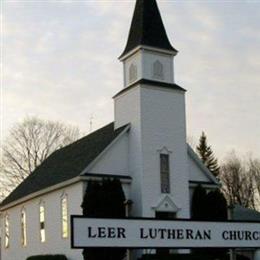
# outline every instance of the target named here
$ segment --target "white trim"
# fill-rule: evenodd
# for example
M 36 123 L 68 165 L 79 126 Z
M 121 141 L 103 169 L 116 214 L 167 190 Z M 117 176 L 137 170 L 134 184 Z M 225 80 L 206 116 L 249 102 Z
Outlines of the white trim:
M 169 194 L 165 195 L 160 196 L 160 198 L 154 206 L 151 207 L 156 211 L 161 212 L 165 212 L 161 210 L 159 210 L 162 205 L 163 207 L 163 204 L 167 203 L 168 207 L 167 206 L 167 210 L 164 211 L 167 212 L 172 212 L 176 213 L 180 211 L 182 209 L 180 208 L 175 204 L 173 200 Z
M 157 149 L 157 152 L 161 154 L 170 154 L 168 155 L 172 154 L 172 151 L 167 148 L 168 147 L 164 146 L 160 149 Z
M 97 176 L 82 176 L 81 179 L 83 181 L 90 181 L 88 180 L 95 181 L 99 181 L 103 179 L 104 177 L 104 175 L 98 176 L 98 174 L 95 175 Z M 120 180 L 120 177 L 123 178 L 119 181 L 121 181 L 122 184 L 129 184 L 133 181 L 130 179 L 125 179 L 124 176 L 117 175 Z M 112 178 L 114 178 L 115 175 L 114 174 Z M 108 174 L 107 177 L 109 176 Z
M 71 179 L 67 181 L 62 182 L 58 184 L 51 186 L 36 192 L 32 193 L 17 200 L 11 202 L 0 208 L 1 211 L 3 211 L 13 207 L 17 205 L 25 202 L 34 198 L 39 197 L 45 194 L 65 187 L 76 183 L 81 181 L 80 175 L 76 177 Z
M 209 189 L 214 189 L 219 188 L 219 185 L 217 184 L 208 184 L 201 182 L 202 183 L 197 182 L 199 183 L 189 183 L 189 188 L 195 188 L 199 185 L 200 185 L 204 188 Z
M 159 48 L 149 46 L 145 45 L 140 45 L 138 46 L 129 52 L 127 53 L 123 56 L 119 58 L 120 61 L 124 61 L 126 59 L 131 56 L 138 51 L 143 49 L 162 53 L 165 54 L 176 56 L 178 52 L 176 51 L 172 51 Z
M 110 149 L 130 128 L 130 124 L 128 124 L 122 132 L 107 146 L 94 160 L 90 163 L 88 165 L 79 175 L 81 176 L 85 174 L 90 171 L 90 170 Z
M 127 85 L 126 83 L 124 89 L 129 87 L 130 86 L 135 84 L 139 81 L 141 80 L 139 79 L 142 79 L 137 77 L 134 81 L 130 82 L 130 80 Z
M 141 88 L 151 89 L 156 90 L 158 90 L 166 92 L 175 92 L 182 93 L 183 91 L 179 89 L 173 88 L 169 88 L 158 86 L 157 86 L 150 84 L 144 84 L 140 83 L 139 86 L 140 84 Z M 169 84 L 173 84 L 175 83 L 163 82 Z M 159 81 L 153 80 L 156 82 L 161 82 Z M 185 96 L 185 91 L 184 94 Z
M 202 162 L 197 155 L 190 146 L 191 145 L 187 144 L 187 150 L 188 154 L 190 157 L 202 171 L 209 180 L 213 182 L 214 185 L 220 186 L 220 184 L 218 180 L 216 178 L 207 168 Z
M 12 202 L 7 204 L 1 208 L 0 209 L 2 211 L 4 211 L 23 203 L 24 203 L 30 200 L 44 195 L 51 192 L 61 189 L 74 184 L 78 183 L 82 181 L 95 180 L 101 180 L 99 179 L 103 177 L 83 176 L 78 176 L 76 177 L 71 179 L 67 181 L 62 182 L 56 185 L 51 186 L 47 188 L 41 190 L 30 194 L 24 197 Z M 130 179 L 123 179 L 122 178 L 121 183 L 130 184 L 132 180 Z M 120 175 L 117 176 L 120 178 Z M 84 195 L 84 190 L 83 193 Z
M 121 90 L 119 93 L 120 93 L 119 95 L 117 94 L 112 98 L 116 101 L 120 98 L 126 95 L 127 95 L 132 92 L 136 90 L 136 88 L 139 88 L 140 90 L 141 86 L 143 86 L 142 84 L 138 84 L 136 83 L 140 80 L 136 81 L 136 82 L 132 84 L 127 86 L 127 87 L 122 90 L 126 90 L 125 89 L 127 90 L 125 91 L 121 93 L 120 94 Z M 115 116 L 115 112 L 114 110 L 114 114 Z M 131 123 L 128 124 L 131 125 Z M 117 129 L 120 127 L 116 128 Z

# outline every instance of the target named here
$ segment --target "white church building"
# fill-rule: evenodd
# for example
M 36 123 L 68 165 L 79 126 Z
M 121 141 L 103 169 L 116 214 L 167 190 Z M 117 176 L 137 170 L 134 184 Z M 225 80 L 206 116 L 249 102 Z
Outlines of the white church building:
M 105 177 L 117 178 L 121 181 L 127 200 L 132 202 L 128 209 L 129 216 L 147 217 L 154 218 L 158 215 L 169 215 L 178 218 L 190 218 L 191 204 L 191 197 L 194 189 L 199 183 L 209 190 L 218 188 L 219 184 L 215 177 L 206 168 L 186 141 L 185 90 L 174 82 L 174 58 L 177 54 L 177 50 L 173 48 L 167 36 L 156 1 L 152 0 L 137 0 L 134 14 L 126 47 L 120 59 L 123 65 L 124 80 L 123 85 L 117 94 L 113 97 L 114 103 L 114 122 L 53 153 L 22 183 L 1 203 L 1 223 L 2 229 L 1 248 L 2 260 L 24 260 L 31 255 L 50 254 L 65 254 L 69 260 L 83 260 L 82 250 L 71 249 L 70 238 L 70 215 L 82 215 L 81 203 L 89 180 L 101 180 Z

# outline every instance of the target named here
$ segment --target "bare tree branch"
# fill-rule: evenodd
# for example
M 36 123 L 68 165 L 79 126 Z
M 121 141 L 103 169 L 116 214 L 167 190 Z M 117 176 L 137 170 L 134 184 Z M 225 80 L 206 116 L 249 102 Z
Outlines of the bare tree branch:
M 22 123 L 18 123 L 12 128 L 8 137 L 1 148 L 2 156 L 2 160 L 0 163 L 0 200 L 4 198 L 8 194 L 30 174 L 52 153 L 56 150 L 65 146 L 78 139 L 80 134 L 78 128 L 72 127 L 59 122 L 48 121 L 33 117 L 31 118 L 26 118 Z
M 257 198 L 259 197 L 260 191 L 258 188 L 260 179 L 260 165 L 259 161 L 251 159 L 250 157 L 243 159 L 239 158 L 234 152 L 225 159 L 225 161 L 221 168 L 220 175 L 220 180 L 222 184 L 222 190 L 229 204 L 229 205 L 233 205 L 238 204 L 245 207 L 255 209 L 258 207 L 258 203 Z

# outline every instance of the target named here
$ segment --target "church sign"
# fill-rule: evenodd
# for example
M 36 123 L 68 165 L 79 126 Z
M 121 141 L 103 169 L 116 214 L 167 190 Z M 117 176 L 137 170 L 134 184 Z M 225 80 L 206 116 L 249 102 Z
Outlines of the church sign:
M 185 220 L 169 220 L 147 219 L 144 218 L 112 219 L 88 218 L 80 216 L 71 216 L 71 228 L 72 232 L 71 237 L 72 248 L 105 247 L 140 248 L 260 248 L 260 222 L 208 222 Z

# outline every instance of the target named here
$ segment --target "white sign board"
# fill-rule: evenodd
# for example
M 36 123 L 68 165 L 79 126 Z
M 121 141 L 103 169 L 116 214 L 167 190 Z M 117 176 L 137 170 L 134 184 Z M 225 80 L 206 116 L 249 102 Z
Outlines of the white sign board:
M 71 237 L 72 248 L 103 247 L 143 248 L 260 248 L 260 222 L 207 222 L 184 220 L 169 220 L 147 219 L 108 219 L 88 218 L 77 216 L 72 216 L 71 223 L 72 236 Z

